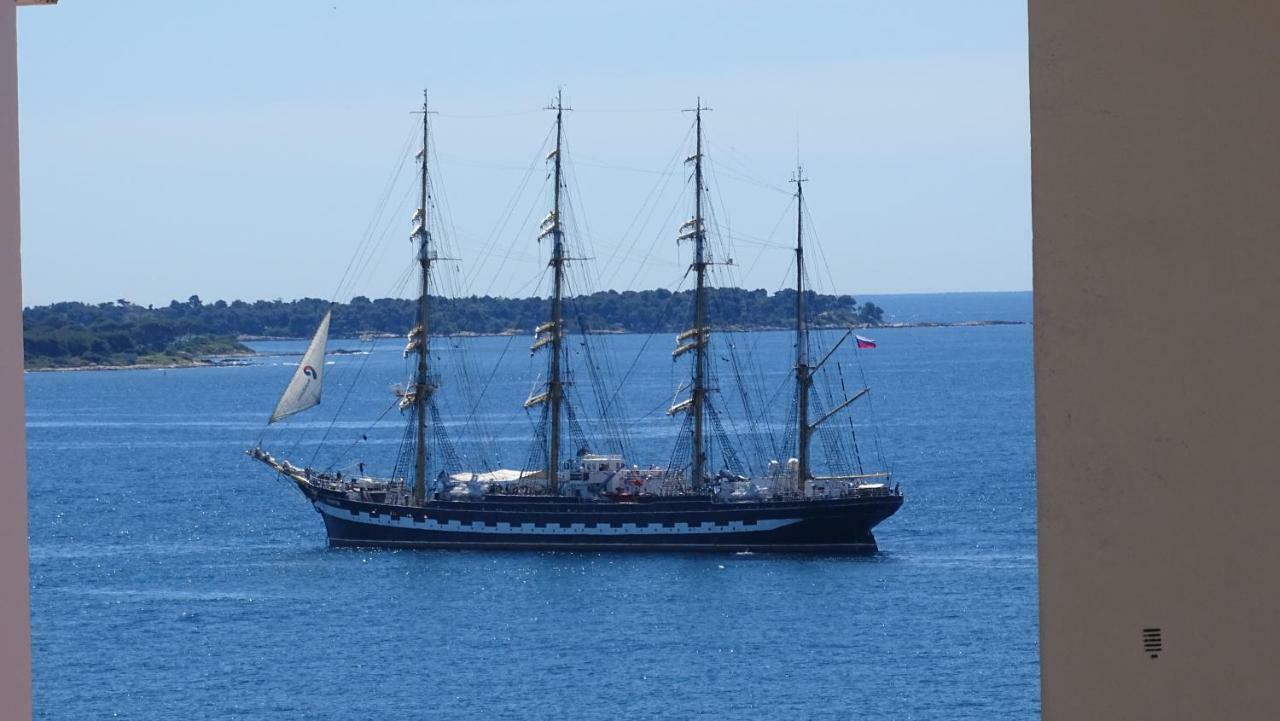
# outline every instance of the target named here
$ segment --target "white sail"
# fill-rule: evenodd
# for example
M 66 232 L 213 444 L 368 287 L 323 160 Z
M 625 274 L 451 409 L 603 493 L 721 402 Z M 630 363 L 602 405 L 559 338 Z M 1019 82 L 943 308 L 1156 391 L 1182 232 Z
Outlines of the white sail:
M 288 386 L 285 390 L 270 418 L 269 423 L 273 423 L 292 415 L 318 405 L 321 401 L 322 379 L 324 372 L 324 362 L 331 314 L 328 310 L 320 323 Z

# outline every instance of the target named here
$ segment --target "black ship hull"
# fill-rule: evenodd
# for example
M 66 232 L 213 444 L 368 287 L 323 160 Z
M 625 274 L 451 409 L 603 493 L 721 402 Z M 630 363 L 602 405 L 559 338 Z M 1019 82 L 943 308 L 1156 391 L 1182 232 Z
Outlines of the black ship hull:
M 709 497 L 639 497 L 633 501 L 587 500 L 539 496 L 489 496 L 472 500 L 430 501 L 420 507 L 353 500 L 338 492 L 303 487 L 324 522 L 331 547 L 506 549 L 599 551 L 774 551 L 872 553 L 878 550 L 872 529 L 899 509 L 903 497 L 887 490 L 876 494 L 835 498 L 721 502 Z

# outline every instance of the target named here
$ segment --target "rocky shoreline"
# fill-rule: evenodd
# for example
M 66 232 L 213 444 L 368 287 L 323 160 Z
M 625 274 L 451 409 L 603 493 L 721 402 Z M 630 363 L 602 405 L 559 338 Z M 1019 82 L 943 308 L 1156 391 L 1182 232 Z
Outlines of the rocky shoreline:
M 244 357 L 257 354 L 240 354 L 236 356 L 213 356 L 205 358 L 197 358 L 161 363 L 143 363 L 124 365 L 98 364 L 56 367 L 26 368 L 23 372 L 34 373 L 84 371 L 119 371 L 142 370 L 160 370 L 221 367 L 237 367 L 250 365 L 250 361 Z

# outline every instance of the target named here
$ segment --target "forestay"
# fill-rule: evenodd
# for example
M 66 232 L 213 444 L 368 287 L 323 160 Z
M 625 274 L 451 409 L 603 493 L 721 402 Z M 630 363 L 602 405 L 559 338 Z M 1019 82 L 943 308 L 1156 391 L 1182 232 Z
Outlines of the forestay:
M 327 341 L 332 311 L 328 311 L 320 323 L 288 386 L 282 395 L 268 422 L 273 423 L 317 405 L 321 402 L 322 381 Z

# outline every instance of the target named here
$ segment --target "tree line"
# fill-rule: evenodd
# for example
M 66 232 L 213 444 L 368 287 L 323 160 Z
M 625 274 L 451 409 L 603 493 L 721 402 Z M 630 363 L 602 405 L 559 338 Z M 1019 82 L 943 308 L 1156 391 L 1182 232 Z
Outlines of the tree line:
M 131 363 L 144 356 L 194 352 L 203 343 L 226 352 L 237 337 L 309 337 L 330 303 L 319 299 L 202 302 L 195 294 L 183 302 L 175 300 L 163 307 L 143 306 L 125 300 L 96 304 L 65 302 L 23 309 L 25 353 L 29 364 L 53 360 L 53 364 Z M 566 300 L 566 315 L 573 330 L 625 332 L 678 332 L 692 324 L 693 291 L 674 292 L 660 289 L 640 291 L 603 291 Z M 431 332 L 435 334 L 530 332 L 549 315 L 547 298 L 431 297 Z M 788 328 L 794 324 L 796 292 L 716 288 L 709 292 L 708 312 L 716 326 L 740 329 Z M 347 303 L 333 305 L 331 336 L 352 336 L 363 333 L 404 334 L 416 318 L 416 300 L 398 298 L 371 299 L 359 295 Z M 807 291 L 805 299 L 807 313 L 815 326 L 879 325 L 884 311 L 871 302 L 858 304 L 850 295 L 823 295 Z

